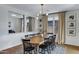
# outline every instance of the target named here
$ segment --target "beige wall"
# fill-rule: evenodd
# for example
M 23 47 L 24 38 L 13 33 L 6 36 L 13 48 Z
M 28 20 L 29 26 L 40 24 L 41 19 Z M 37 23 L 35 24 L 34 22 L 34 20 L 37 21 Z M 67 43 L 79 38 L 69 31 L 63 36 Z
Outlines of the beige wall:
M 43 22 L 44 34 L 48 33 L 47 32 L 48 24 L 48 16 L 44 16 L 43 18 Z
M 41 15 L 37 18 L 39 18 L 38 21 L 38 29 L 40 33 L 46 34 L 47 33 L 48 23 L 48 16 L 44 15 L 43 16 Z M 40 18 L 42 21 L 40 23 Z M 41 24 L 41 27 L 40 26 Z M 41 32 L 40 30 L 41 29 Z

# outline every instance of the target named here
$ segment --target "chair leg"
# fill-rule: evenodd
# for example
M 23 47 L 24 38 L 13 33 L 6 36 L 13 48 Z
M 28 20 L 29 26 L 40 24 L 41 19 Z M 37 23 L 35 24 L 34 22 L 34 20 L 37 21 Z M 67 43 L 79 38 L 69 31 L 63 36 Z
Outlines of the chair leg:
M 32 54 L 32 51 L 29 51 L 29 54 Z
M 41 49 L 39 47 L 39 53 L 41 53 Z
M 47 49 L 47 53 L 49 53 L 49 46 L 45 49 Z
M 39 53 L 44 54 L 45 54 L 45 49 L 41 49 L 40 48 Z
M 25 54 L 25 50 L 23 53 Z
M 35 48 L 33 51 L 32 49 L 32 54 L 35 54 L 36 53 Z
M 41 53 L 44 54 L 45 54 L 45 49 L 42 49 Z

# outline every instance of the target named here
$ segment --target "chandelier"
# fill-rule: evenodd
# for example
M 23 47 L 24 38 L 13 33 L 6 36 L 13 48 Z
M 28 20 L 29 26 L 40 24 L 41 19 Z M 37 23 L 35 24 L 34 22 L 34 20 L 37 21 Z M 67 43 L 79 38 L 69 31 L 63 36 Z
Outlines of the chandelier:
M 41 4 L 41 14 L 43 14 L 43 8 L 44 4 Z
M 41 8 L 40 15 L 45 16 L 43 15 L 48 15 L 48 11 L 47 13 L 45 12 L 44 11 L 44 4 L 40 4 L 41 6 Z

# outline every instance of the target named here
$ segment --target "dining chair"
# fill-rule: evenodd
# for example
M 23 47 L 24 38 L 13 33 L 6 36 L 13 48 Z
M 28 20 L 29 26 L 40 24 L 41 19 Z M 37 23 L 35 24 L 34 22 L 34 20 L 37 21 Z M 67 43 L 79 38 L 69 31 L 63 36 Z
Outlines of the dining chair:
M 47 52 L 49 55 L 51 53 L 49 47 L 50 45 L 48 39 L 50 38 L 44 38 L 44 40 L 45 42 L 39 46 L 40 50 L 41 50 L 40 53 L 45 54 Z
M 50 43 L 50 47 L 52 50 L 56 47 L 55 43 L 56 35 L 52 35 L 54 36 L 50 36 L 49 38 L 51 45 Z
M 30 44 L 30 40 L 28 39 L 29 40 L 23 39 L 22 38 L 23 48 L 24 54 L 28 53 L 31 54 L 32 54 L 33 51 L 35 47 L 32 46 L 32 44 Z
M 47 45 L 45 44 L 41 44 L 39 47 L 39 53 L 45 54 L 47 52 L 48 53 Z
M 55 47 L 56 47 L 55 43 L 56 35 L 53 35 L 52 43 L 54 46 Z

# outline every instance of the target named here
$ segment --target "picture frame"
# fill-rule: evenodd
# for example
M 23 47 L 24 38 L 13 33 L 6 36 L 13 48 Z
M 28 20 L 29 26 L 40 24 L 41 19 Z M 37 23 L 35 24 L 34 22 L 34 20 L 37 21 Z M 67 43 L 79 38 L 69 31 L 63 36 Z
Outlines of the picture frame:
M 68 36 L 76 36 L 76 29 L 68 29 Z
M 70 14 L 72 15 L 69 15 L 68 19 L 69 17 L 69 21 L 72 21 L 70 20 L 74 21 L 75 19 L 75 18 L 74 14 Z
M 76 26 L 76 22 L 74 21 L 68 21 L 67 23 L 67 27 L 71 29 L 72 28 L 74 28 L 75 30 Z
M 73 13 L 69 12 L 66 18 L 67 19 L 66 23 L 67 29 L 67 36 L 71 36 L 72 37 L 76 36 L 76 15 L 73 11 Z

